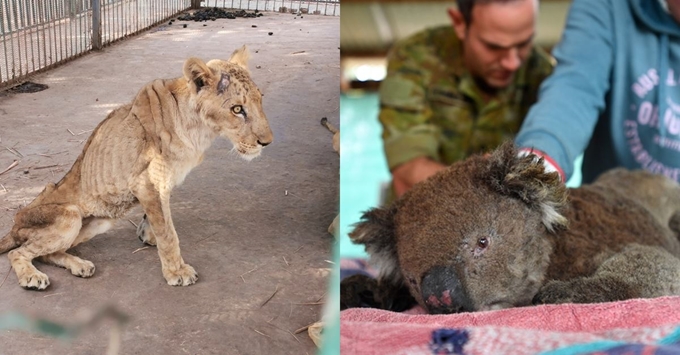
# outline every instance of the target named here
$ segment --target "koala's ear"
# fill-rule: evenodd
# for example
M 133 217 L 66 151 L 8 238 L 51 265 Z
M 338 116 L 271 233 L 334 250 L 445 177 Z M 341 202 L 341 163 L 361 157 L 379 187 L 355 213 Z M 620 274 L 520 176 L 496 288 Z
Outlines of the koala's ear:
M 493 152 L 489 159 L 489 165 L 486 174 L 492 187 L 500 193 L 518 198 L 542 213 L 542 222 L 550 232 L 567 226 L 567 219 L 561 214 L 561 210 L 566 207 L 567 191 L 557 172 L 546 173 L 542 157 L 531 154 L 519 158 L 517 149 L 512 142 L 508 140 Z
M 354 229 L 349 235 L 352 241 L 358 244 L 363 244 L 366 248 L 367 253 L 369 254 L 371 263 L 377 267 L 380 273 L 379 278 L 389 280 L 396 282 L 402 279 L 398 263 L 396 240 L 394 234 L 394 215 L 397 209 L 393 207 L 386 208 L 375 208 L 368 211 L 363 214 L 360 222 L 356 223 Z

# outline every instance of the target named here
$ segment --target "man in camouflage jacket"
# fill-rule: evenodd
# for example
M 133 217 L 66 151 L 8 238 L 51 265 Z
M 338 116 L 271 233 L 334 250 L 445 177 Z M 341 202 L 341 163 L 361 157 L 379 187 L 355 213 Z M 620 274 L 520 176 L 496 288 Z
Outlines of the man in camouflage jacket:
M 428 29 L 396 43 L 388 55 L 388 73 L 380 88 L 381 108 L 379 118 L 383 128 L 384 147 L 389 168 L 393 176 L 393 190 L 388 200 L 401 195 L 414 184 L 425 179 L 444 167 L 471 154 L 492 149 L 517 132 L 529 108 L 536 100 L 539 85 L 552 71 L 553 61 L 545 52 L 533 44 L 537 6 L 537 0 L 457 0 L 458 7 L 447 10 L 454 25 Z

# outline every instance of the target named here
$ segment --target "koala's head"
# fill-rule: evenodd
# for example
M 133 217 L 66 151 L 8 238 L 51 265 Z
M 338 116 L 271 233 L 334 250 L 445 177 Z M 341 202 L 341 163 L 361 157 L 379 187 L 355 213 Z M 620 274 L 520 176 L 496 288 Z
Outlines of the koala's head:
M 566 220 L 560 212 L 566 205 L 566 189 L 556 173 L 545 173 L 543 163 L 536 156 L 518 157 L 514 145 L 510 142 L 503 145 L 489 157 L 475 156 L 455 164 L 415 187 L 389 207 L 374 209 L 366 213 L 351 234 L 353 241 L 364 245 L 381 272 L 380 278 L 384 281 L 406 284 L 418 302 L 431 313 L 448 313 L 496 309 L 528 305 L 543 282 L 552 249 L 548 234 L 566 226 Z

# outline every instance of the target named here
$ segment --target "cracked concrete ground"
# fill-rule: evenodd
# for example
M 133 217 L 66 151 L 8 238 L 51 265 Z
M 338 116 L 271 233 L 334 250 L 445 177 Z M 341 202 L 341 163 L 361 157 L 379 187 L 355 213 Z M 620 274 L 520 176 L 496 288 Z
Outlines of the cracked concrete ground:
M 119 220 L 113 229 L 73 249 L 73 253 L 92 261 L 97 267 L 95 275 L 87 280 L 73 276 L 66 270 L 35 262 L 36 267 L 50 276 L 51 285 L 43 292 L 21 290 L 5 254 L 0 257 L 0 316 L 14 310 L 66 324 L 75 324 L 83 314 L 111 305 L 131 318 L 123 330 L 120 354 L 315 354 L 316 347 L 305 332 L 294 334 L 296 330 L 321 319 L 333 239 L 326 230 L 338 211 L 339 158 L 332 148 L 331 134 L 318 123 L 324 115 L 336 126 L 339 120 L 339 18 L 309 15 L 299 19 L 290 14 L 268 13 L 255 19 L 220 20 L 206 23 L 182 22 L 161 26 L 33 77 L 32 81 L 49 85 L 47 90 L 31 94 L 10 94 L 0 97 L 0 172 L 17 160 L 17 166 L 0 175 L 0 236 L 10 230 L 16 209 L 30 202 L 47 183 L 59 181 L 82 150 L 84 140 L 111 109 L 128 102 L 148 80 L 181 76 L 183 61 L 194 55 L 205 60 L 228 57 L 232 51 L 246 43 L 251 50 L 251 75 L 264 94 L 264 107 L 276 138 L 261 157 L 247 163 L 230 152 L 231 144 L 220 137 L 208 151 L 204 160 L 173 193 L 171 206 L 184 260 L 198 270 L 199 282 L 189 287 L 168 287 L 161 274 L 159 257 L 154 247 L 145 248 L 135 235 L 135 227 L 126 219 Z M 0 332 L 0 354 L 105 354 L 113 322 L 104 320 L 68 342 L 20 331 Z M 143 214 L 137 207 L 127 217 L 136 224 Z

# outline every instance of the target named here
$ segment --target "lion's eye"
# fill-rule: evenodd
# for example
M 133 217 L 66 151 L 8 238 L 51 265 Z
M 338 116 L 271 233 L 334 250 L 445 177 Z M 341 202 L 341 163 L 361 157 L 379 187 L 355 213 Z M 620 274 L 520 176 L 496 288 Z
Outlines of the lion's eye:
M 243 111 L 243 109 L 241 105 L 236 105 L 231 108 L 231 109 L 233 113 L 237 114 L 241 114 Z
M 489 240 L 485 237 L 482 237 L 478 239 L 477 246 L 478 248 L 483 249 L 487 248 L 489 244 Z

